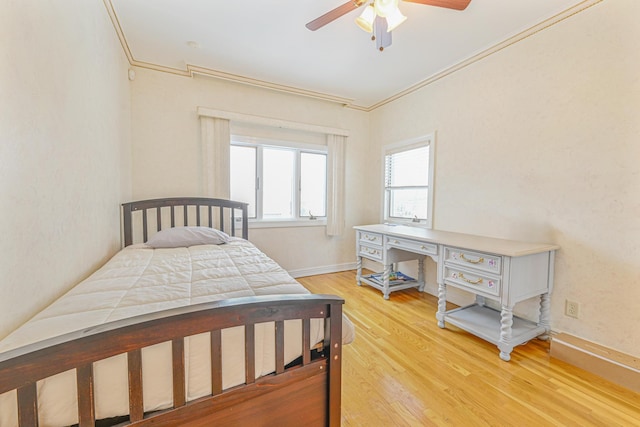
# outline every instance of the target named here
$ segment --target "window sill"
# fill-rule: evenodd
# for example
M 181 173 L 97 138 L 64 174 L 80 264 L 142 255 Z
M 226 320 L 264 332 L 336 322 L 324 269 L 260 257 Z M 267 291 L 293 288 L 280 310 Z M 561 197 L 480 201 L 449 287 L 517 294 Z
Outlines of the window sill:
M 326 226 L 326 219 L 319 219 L 315 220 L 269 220 L 261 221 L 249 220 L 249 229 L 266 228 L 278 228 L 301 227 L 313 227 Z
M 429 224 L 426 220 L 422 220 L 419 222 L 415 222 L 411 220 L 397 220 L 386 219 L 383 224 L 396 225 L 400 225 L 416 227 L 430 229 L 432 228 L 431 224 Z

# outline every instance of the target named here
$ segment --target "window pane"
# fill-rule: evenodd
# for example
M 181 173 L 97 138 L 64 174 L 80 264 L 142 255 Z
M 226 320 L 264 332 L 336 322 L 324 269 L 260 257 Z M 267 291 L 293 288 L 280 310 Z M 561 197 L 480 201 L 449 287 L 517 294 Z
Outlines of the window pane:
M 291 150 L 270 148 L 263 148 L 263 219 L 288 218 L 294 217 L 293 198 L 293 192 L 295 177 L 294 168 L 295 152 Z
M 303 152 L 301 155 L 301 184 L 300 193 L 301 197 L 300 206 L 300 216 L 306 217 L 312 214 L 317 217 L 322 217 L 326 216 L 326 154 L 307 153 Z
M 388 217 L 427 219 L 428 214 L 429 174 L 429 160 L 430 148 L 428 144 L 416 148 L 394 152 L 385 156 L 385 189 Z
M 386 186 L 427 186 L 429 173 L 429 146 L 425 146 L 388 155 L 385 157 L 386 166 Z
M 231 146 L 230 155 L 230 199 L 249 203 L 248 210 L 249 217 L 256 218 L 256 191 L 255 187 L 256 179 L 256 147 Z
M 392 189 L 388 190 L 389 204 L 389 217 L 408 218 L 416 218 L 423 219 L 427 218 L 428 198 L 428 188 L 419 188 L 417 189 Z

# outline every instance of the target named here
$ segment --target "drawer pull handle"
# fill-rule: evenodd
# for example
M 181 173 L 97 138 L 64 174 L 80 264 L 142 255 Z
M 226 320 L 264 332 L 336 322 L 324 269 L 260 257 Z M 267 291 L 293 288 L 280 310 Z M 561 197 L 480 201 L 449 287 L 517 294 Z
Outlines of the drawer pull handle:
M 374 241 L 377 240 L 376 236 L 373 236 L 365 235 L 365 239 L 370 241 Z
M 484 279 L 480 278 L 474 281 L 466 278 L 463 273 L 459 273 L 459 278 L 470 284 L 477 285 L 482 283 Z
M 369 254 L 377 254 L 377 251 L 372 249 L 367 248 L 365 251 L 366 252 Z
M 398 240 L 394 240 L 395 245 L 396 244 L 399 244 L 400 242 Z
M 484 262 L 484 258 L 482 257 L 476 260 L 469 259 L 465 257 L 463 253 L 460 254 L 461 259 L 469 263 L 476 264 L 482 263 Z
M 420 248 L 422 250 L 426 250 L 430 248 L 425 247 L 427 246 L 422 245 Z

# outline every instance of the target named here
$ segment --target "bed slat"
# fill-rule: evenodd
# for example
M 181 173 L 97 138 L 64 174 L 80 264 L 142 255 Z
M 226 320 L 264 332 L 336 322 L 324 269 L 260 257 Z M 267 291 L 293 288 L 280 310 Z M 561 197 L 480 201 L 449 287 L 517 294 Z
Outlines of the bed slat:
M 284 362 L 284 321 L 275 321 L 275 335 L 276 343 L 275 347 L 276 367 L 276 374 L 280 374 L 284 372 L 285 365 Z
M 147 222 L 147 211 L 145 208 L 143 211 L 143 240 L 145 243 L 148 239 Z
M 95 426 L 94 384 L 93 363 L 76 368 L 77 385 L 78 411 L 79 427 L 86 427 Z
M 172 358 L 173 362 L 172 366 L 173 374 L 173 395 L 174 407 L 179 407 L 185 405 L 186 401 L 185 394 L 185 373 L 184 350 L 184 338 L 180 338 L 172 340 Z
M 18 411 L 18 420 L 19 426 L 33 426 L 38 427 L 37 394 L 36 383 L 31 383 L 23 387 L 17 389 Z
M 157 207 L 156 210 L 156 217 L 157 227 L 157 231 L 160 231 L 162 227 L 162 222 L 161 207 Z
M 232 209 L 231 212 L 231 235 L 235 235 L 235 209 Z
M 201 218 L 200 209 L 200 205 L 196 204 L 196 225 L 199 226 L 201 225 Z
M 225 231 L 224 220 L 224 211 L 221 207 L 219 210 L 219 229 L 224 232 Z
M 221 335 L 221 330 L 215 330 L 210 332 L 211 338 L 211 367 L 212 395 L 216 395 L 222 393 L 222 358 Z
M 143 404 L 142 373 L 142 363 L 141 350 L 139 349 L 128 352 L 128 366 L 129 388 L 129 399 L 130 419 L 132 422 L 142 420 L 144 415 Z
M 311 319 L 303 319 L 302 344 L 303 353 L 302 356 L 302 363 L 304 367 L 309 364 L 311 360 L 310 339 L 310 333 Z
M 250 384 L 255 382 L 255 324 L 246 324 L 245 327 L 245 380 L 246 384 Z

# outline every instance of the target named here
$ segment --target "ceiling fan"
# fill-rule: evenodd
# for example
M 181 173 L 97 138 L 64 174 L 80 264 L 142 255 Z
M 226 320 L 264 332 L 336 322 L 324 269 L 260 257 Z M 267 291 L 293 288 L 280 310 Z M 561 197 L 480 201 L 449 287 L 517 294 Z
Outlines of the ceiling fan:
M 398 8 L 398 0 L 371 0 L 370 4 L 366 5 L 365 9 L 361 15 L 355 20 L 357 25 L 365 31 L 372 33 L 372 40 L 376 41 L 376 47 L 381 51 L 386 47 L 391 46 L 391 31 L 407 19 Z M 340 6 L 305 24 L 309 30 L 315 31 L 342 16 L 366 4 L 368 0 L 352 0 Z M 408 2 L 459 10 L 465 10 L 471 0 L 403 0 Z

